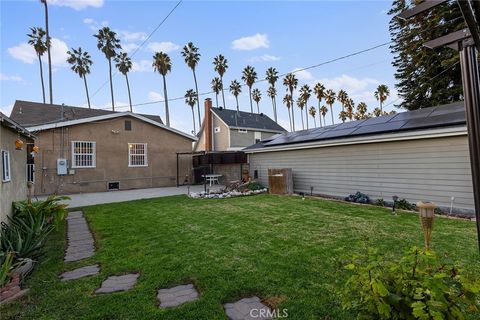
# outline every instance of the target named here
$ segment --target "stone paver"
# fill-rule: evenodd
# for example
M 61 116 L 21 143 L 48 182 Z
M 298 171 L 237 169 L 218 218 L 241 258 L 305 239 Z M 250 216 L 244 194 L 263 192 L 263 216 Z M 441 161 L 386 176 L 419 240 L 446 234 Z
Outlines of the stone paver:
M 120 276 L 111 276 L 106 279 L 102 284 L 100 288 L 95 291 L 97 293 L 110 293 L 120 291 L 126 291 L 134 287 L 140 274 L 127 274 Z
M 61 281 L 65 281 L 77 279 L 82 278 L 84 277 L 98 274 L 100 270 L 100 268 L 98 264 L 94 265 L 92 265 L 75 269 L 71 271 L 65 272 L 59 277 L 61 277 Z
M 185 285 L 182 285 L 166 289 L 162 289 L 158 290 L 157 298 L 160 303 L 160 308 L 164 308 L 175 307 L 181 305 L 185 303 L 194 301 L 198 299 L 199 295 L 195 288 L 194 288 L 193 284 L 189 284 Z
M 66 251 L 64 261 L 69 262 L 76 261 L 90 257 L 94 254 L 95 250 L 93 237 L 88 227 L 88 225 L 84 217 L 82 212 L 78 211 L 74 212 L 70 212 L 66 218 L 67 222 L 67 234 L 68 246 Z
M 272 319 L 270 316 L 270 309 L 262 303 L 258 297 L 254 296 L 255 297 L 245 298 L 240 300 L 234 303 L 228 303 L 224 305 L 225 312 L 228 318 L 232 320 L 262 319 Z

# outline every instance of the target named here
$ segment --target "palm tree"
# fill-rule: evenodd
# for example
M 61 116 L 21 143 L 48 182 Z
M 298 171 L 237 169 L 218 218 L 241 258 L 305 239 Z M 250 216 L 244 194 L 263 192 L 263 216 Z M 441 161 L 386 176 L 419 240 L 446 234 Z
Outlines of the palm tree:
M 266 74 L 266 79 L 270 85 L 270 87 L 267 92 L 269 96 L 272 100 L 272 102 L 274 117 L 275 122 L 277 122 L 277 118 L 276 99 L 276 93 L 275 84 L 279 77 L 278 76 L 278 72 L 275 68 L 271 67 L 267 69 Z
M 195 116 L 194 113 L 194 107 L 197 102 L 198 96 L 196 92 L 192 89 L 188 89 L 184 97 L 185 97 L 185 103 L 189 106 L 191 107 L 192 115 L 193 130 L 193 134 L 196 134 Z
M 325 96 L 325 88 L 323 84 L 319 83 L 317 83 L 314 87 L 313 91 L 318 101 L 318 105 L 319 117 L 321 116 L 321 107 L 320 105 Z M 322 126 L 322 122 L 320 117 L 320 126 Z
M 290 92 L 290 96 L 291 102 L 290 106 L 294 106 L 293 96 L 293 92 L 296 88 L 298 84 L 298 80 L 293 73 L 289 73 L 284 77 L 283 81 L 283 85 L 287 87 L 288 91 Z M 295 127 L 294 114 L 293 108 L 290 108 L 292 113 L 292 117 L 291 119 L 293 131 L 295 131 Z
M 374 94 L 375 98 L 380 102 L 380 111 L 383 112 L 383 102 L 385 102 L 388 97 L 389 97 L 390 93 L 389 89 L 387 85 L 382 84 L 378 86 L 377 89 Z
M 351 120 L 353 119 L 353 110 L 355 105 L 353 99 L 349 98 L 348 98 L 345 103 L 346 113 L 347 113 L 347 117 Z
M 335 93 L 333 90 L 329 89 L 325 92 L 325 99 L 326 103 L 330 106 L 330 108 L 332 119 L 332 126 L 334 123 L 333 108 L 333 104 L 335 101 Z
M 219 107 L 218 102 L 218 96 L 221 90 L 223 95 L 223 87 L 222 80 L 218 77 L 214 77 L 211 82 L 211 87 L 216 96 L 216 104 L 217 108 Z
M 228 68 L 228 60 L 221 54 L 219 54 L 219 55 L 215 57 L 213 62 L 214 66 L 214 70 L 219 74 L 221 82 L 221 88 L 222 96 L 223 106 L 226 110 L 226 105 L 225 101 L 223 83 L 223 76 Z M 218 104 L 217 102 L 217 106 L 218 108 Z
M 257 78 L 257 74 L 253 67 L 248 65 L 242 72 L 242 79 L 249 88 L 249 95 L 250 101 L 251 113 L 253 113 L 252 93 L 252 87 L 255 82 Z
M 42 1 L 40 2 L 44 4 L 45 18 L 45 23 L 46 43 L 48 60 L 49 72 L 49 86 L 50 100 L 50 104 L 53 104 L 53 98 L 52 77 L 52 72 L 51 51 L 51 40 L 49 32 L 49 26 L 48 9 L 47 0 L 40 0 Z
M 156 52 L 153 57 L 153 63 L 152 65 L 155 71 L 157 71 L 162 75 L 163 83 L 164 94 L 165 108 L 165 113 L 166 125 L 170 127 L 169 114 L 168 97 L 167 93 L 166 76 L 171 70 L 172 63 L 170 58 L 167 53 L 161 52 Z
M 46 32 L 42 28 L 38 27 L 39 28 L 33 27 L 31 30 L 31 34 L 26 35 L 29 37 L 28 43 L 33 46 L 39 60 L 40 72 L 41 83 L 43 98 L 44 105 L 46 101 L 45 98 L 45 89 L 43 75 L 43 66 L 41 57 L 42 57 L 44 53 L 48 50 L 47 47 L 46 38 L 45 40 Z
M 276 87 L 270 86 L 267 91 L 267 95 L 272 99 L 272 103 L 274 116 L 275 122 L 277 122 L 277 118 L 276 103 L 276 96 L 277 92 L 275 88 Z
M 231 83 L 229 88 L 231 93 L 233 94 L 236 100 L 237 113 L 238 111 L 239 113 L 239 108 L 238 97 L 241 92 L 241 85 L 237 80 L 233 80 Z
M 343 120 L 342 121 L 342 122 L 346 122 L 345 121 L 347 118 L 347 112 L 343 110 L 341 111 L 340 111 L 339 115 L 339 119 Z
M 312 105 L 309 109 L 309 115 L 312 116 L 313 120 L 314 118 L 314 124 L 315 128 L 317 127 L 316 122 L 316 108 L 313 106 Z
M 292 120 L 290 111 L 292 104 L 292 100 L 291 95 L 287 93 L 285 95 L 283 99 L 283 103 L 284 103 L 288 110 L 289 120 L 290 127 L 290 131 L 294 130 L 293 129 L 292 124 Z
M 122 73 L 126 78 L 127 89 L 129 98 L 130 112 L 133 112 L 131 97 L 130 86 L 129 87 L 128 73 L 132 68 L 132 62 L 130 56 L 129 58 L 126 52 L 120 52 L 115 58 L 116 66 L 120 73 Z
M 257 88 L 255 88 L 252 93 L 252 97 L 255 102 L 256 102 L 257 106 L 257 112 L 260 113 L 259 108 L 259 103 L 261 100 L 261 93 L 259 89 Z
M 83 78 L 86 92 L 88 107 L 91 108 L 89 95 L 87 83 L 86 79 L 86 75 L 90 73 L 90 67 L 93 63 L 90 56 L 88 52 L 84 51 L 80 47 L 77 49 L 72 48 L 72 51 L 66 51 L 69 56 L 67 59 L 67 62 L 72 65 L 71 69 L 82 78 Z
M 305 129 L 303 115 L 303 110 L 306 104 L 305 105 L 305 100 L 301 97 L 300 96 L 297 100 L 297 107 L 299 107 L 301 116 L 302 124 L 302 130 L 304 130 Z
M 197 104 L 198 117 L 199 127 L 201 127 L 201 126 L 200 103 L 198 93 L 198 88 L 195 70 L 199 62 L 201 56 L 198 52 L 198 48 L 194 46 L 192 42 L 189 42 L 188 44 L 183 47 L 182 54 L 183 57 L 185 62 L 192 71 L 194 79 L 195 87 L 195 92 L 197 96 L 196 102 Z
M 325 127 L 326 125 L 326 121 L 325 117 L 328 112 L 328 108 L 324 105 L 320 108 L 320 112 L 323 118 L 324 124 Z
M 366 103 L 364 102 L 360 102 L 357 106 L 357 112 L 359 116 L 359 119 L 365 119 L 366 114 L 367 112 L 367 108 L 368 108 Z
M 337 97 L 338 101 L 341 103 L 342 107 L 342 111 L 345 111 L 345 107 L 347 103 L 348 98 L 348 94 L 342 89 L 338 92 Z M 346 117 L 340 117 L 340 119 L 343 119 L 342 122 L 345 122 Z
M 308 85 L 306 84 L 302 86 L 299 91 L 300 91 L 300 96 L 304 101 L 306 107 L 308 104 L 308 99 L 310 98 L 312 91 Z M 308 117 L 308 108 L 305 108 L 306 127 L 307 129 L 309 128 Z
M 109 65 L 109 75 L 112 106 L 112 110 L 115 111 L 114 100 L 113 88 L 112 73 L 112 66 L 111 61 L 116 55 L 116 50 L 121 48 L 120 41 L 117 37 L 116 33 L 109 28 L 105 27 L 98 30 L 98 33 L 93 37 L 96 37 L 98 41 L 97 43 L 97 47 L 105 56 L 108 61 Z
M 381 116 L 382 114 L 382 112 L 380 108 L 376 107 L 373 111 L 374 116 L 377 117 Z

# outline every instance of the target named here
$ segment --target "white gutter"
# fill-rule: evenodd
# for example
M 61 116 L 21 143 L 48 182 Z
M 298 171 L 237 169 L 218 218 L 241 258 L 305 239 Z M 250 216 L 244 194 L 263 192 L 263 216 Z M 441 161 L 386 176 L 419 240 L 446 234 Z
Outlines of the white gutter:
M 401 132 L 381 134 L 339 139 L 324 140 L 302 143 L 296 143 L 273 146 L 254 149 L 242 150 L 246 153 L 257 153 L 281 151 L 317 148 L 337 146 L 359 144 L 376 143 L 383 142 L 396 141 L 413 140 L 457 136 L 467 135 L 467 130 L 466 126 L 459 126 L 453 127 L 432 129 Z
M 46 130 L 50 129 L 76 125 L 86 123 L 111 119 L 117 118 L 119 117 L 130 116 L 164 129 L 183 136 L 192 140 L 197 140 L 197 138 L 176 129 L 168 127 L 158 122 L 137 114 L 129 112 L 120 112 L 118 113 L 110 114 L 98 116 L 72 120 L 65 121 L 42 125 L 27 127 L 27 130 L 33 132 Z

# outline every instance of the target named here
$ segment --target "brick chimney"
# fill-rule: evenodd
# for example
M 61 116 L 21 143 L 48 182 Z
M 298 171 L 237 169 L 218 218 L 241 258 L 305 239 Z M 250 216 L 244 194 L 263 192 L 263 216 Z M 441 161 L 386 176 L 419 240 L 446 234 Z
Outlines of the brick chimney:
M 204 112 L 205 117 L 204 122 L 205 144 L 205 151 L 210 152 L 208 151 L 212 151 L 212 134 L 213 130 L 212 125 L 212 118 L 211 114 L 212 102 L 210 98 L 206 98 L 204 103 L 205 109 L 205 114 Z

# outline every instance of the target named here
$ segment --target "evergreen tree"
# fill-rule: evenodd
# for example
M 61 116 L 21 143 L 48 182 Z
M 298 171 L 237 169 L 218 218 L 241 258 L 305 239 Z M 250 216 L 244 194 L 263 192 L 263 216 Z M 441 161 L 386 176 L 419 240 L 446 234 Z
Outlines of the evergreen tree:
M 389 27 L 392 40 L 391 50 L 395 57 L 392 65 L 397 69 L 395 76 L 398 82 L 396 86 L 399 96 L 404 100 L 398 106 L 411 110 L 434 106 L 460 100 L 462 95 L 461 77 L 458 52 L 447 47 L 432 50 L 423 46 L 424 43 L 465 27 L 463 18 L 456 2 L 448 2 L 407 21 L 403 21 L 395 16 L 404 10 L 416 4 L 416 0 L 394 0 L 392 8 L 389 13 L 392 17 Z

